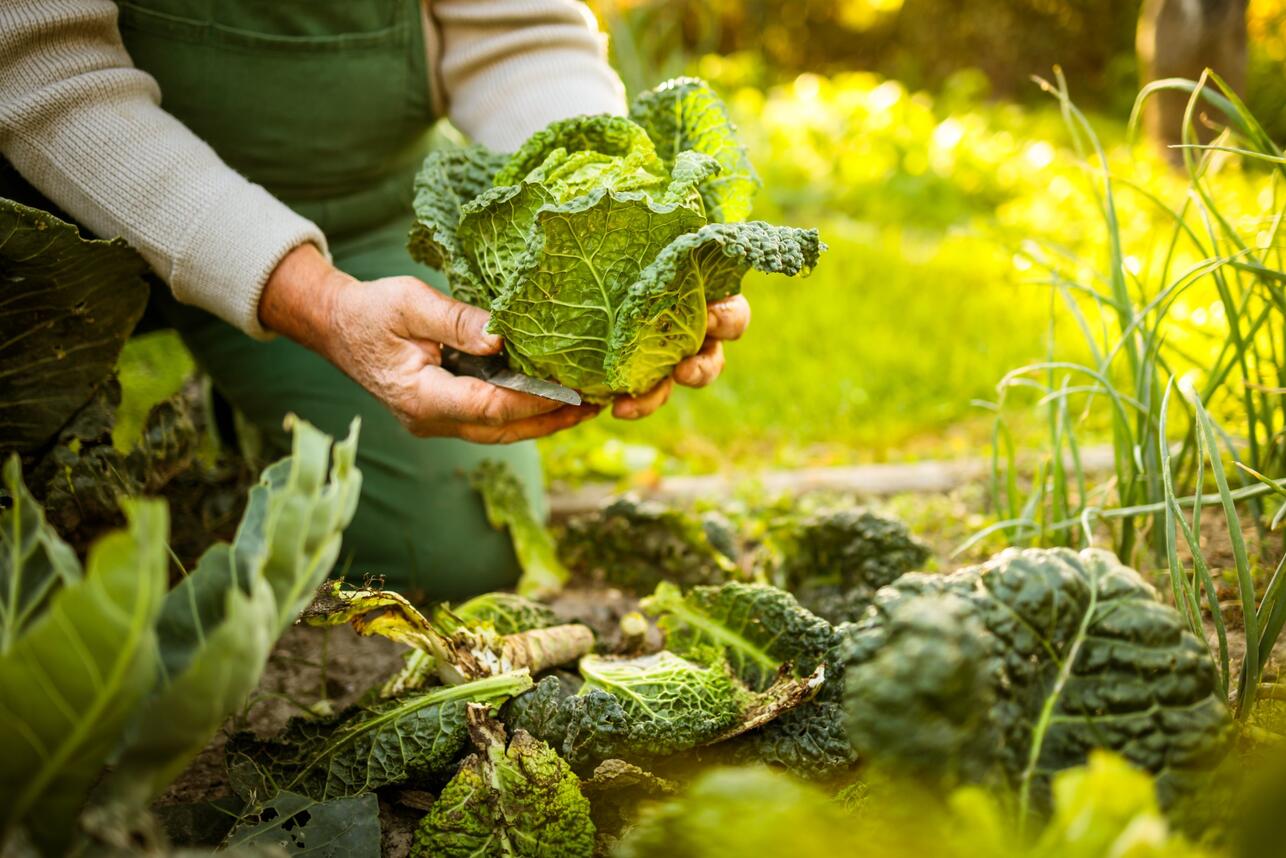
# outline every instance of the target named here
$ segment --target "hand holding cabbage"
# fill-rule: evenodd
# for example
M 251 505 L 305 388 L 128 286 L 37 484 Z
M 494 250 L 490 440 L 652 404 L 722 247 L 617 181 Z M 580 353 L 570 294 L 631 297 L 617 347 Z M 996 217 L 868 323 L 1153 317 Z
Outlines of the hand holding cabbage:
M 700 355 L 678 372 L 680 382 L 709 382 L 721 365 L 718 338 L 738 336 L 749 316 L 742 302 L 721 305 L 729 323 L 710 331 L 708 316 L 715 303 L 739 294 L 741 278 L 750 268 L 792 275 L 811 269 L 823 247 L 814 231 L 744 221 L 757 183 L 722 101 L 701 81 L 680 79 L 643 94 L 633 105 L 630 118 L 603 115 L 578 117 L 553 123 L 508 156 L 478 146 L 434 152 L 426 160 L 416 182 L 416 216 L 409 247 L 416 259 L 444 270 L 456 298 L 490 311 L 489 331 L 503 337 L 513 369 L 574 387 L 590 402 L 603 403 L 620 396 L 635 397 L 639 412 L 659 404 L 655 392 L 685 359 Z

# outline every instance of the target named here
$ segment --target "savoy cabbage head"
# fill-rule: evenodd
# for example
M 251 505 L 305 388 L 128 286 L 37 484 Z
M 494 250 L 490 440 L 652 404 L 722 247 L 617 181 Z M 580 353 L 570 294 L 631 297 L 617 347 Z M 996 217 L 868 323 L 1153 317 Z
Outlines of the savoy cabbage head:
M 628 116 L 590 115 L 558 121 L 532 136 L 515 154 L 500 155 L 480 146 L 433 152 L 427 157 L 415 183 L 415 218 L 408 249 L 422 262 L 444 270 L 455 297 L 492 311 L 490 330 L 504 337 L 512 368 L 576 388 L 590 401 L 604 401 L 618 393 L 642 394 L 666 377 L 680 360 L 697 352 L 706 336 L 707 303 L 739 293 L 742 276 L 750 269 L 793 275 L 811 269 L 823 247 L 814 231 L 744 221 L 757 182 L 722 102 L 703 81 L 680 78 L 641 95 Z
M 1230 720 L 1205 643 L 1190 635 L 1178 613 L 1159 599 L 1155 589 L 1106 550 L 1008 549 L 986 563 L 944 575 L 907 574 L 879 591 L 865 619 L 843 630 L 849 738 L 860 755 L 888 769 L 955 782 L 999 778 L 1043 801 L 1052 773 L 1084 763 L 1093 749 L 1104 748 L 1157 775 L 1157 786 L 1167 799 L 1192 788 L 1219 762 L 1228 746 Z

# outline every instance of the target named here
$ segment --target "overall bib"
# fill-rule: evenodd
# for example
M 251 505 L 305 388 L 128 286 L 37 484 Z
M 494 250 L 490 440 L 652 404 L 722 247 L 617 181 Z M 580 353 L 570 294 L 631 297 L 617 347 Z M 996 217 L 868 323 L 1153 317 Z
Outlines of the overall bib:
M 412 274 L 445 291 L 445 278 L 411 260 L 405 248 L 415 171 L 426 152 L 433 116 L 419 0 L 123 0 L 120 4 L 120 32 L 134 63 L 159 81 L 163 107 L 214 148 L 228 164 L 322 228 L 337 267 L 362 280 Z M 463 474 L 484 459 L 504 459 L 517 471 L 539 513 L 544 507 L 538 456 L 532 442 L 502 447 L 479 446 L 452 439 L 416 439 L 374 398 L 322 358 L 284 338 L 259 343 L 211 315 L 161 295 L 160 313 L 179 333 L 220 394 L 262 432 L 271 456 L 290 452 L 281 419 L 293 411 L 332 435 L 342 436 L 355 414 L 363 419 L 357 460 L 363 474 L 362 497 L 338 567 L 351 578 L 382 574 L 390 587 L 419 588 L 432 598 L 456 599 L 513 584 L 519 570 L 507 535 L 491 528 Z

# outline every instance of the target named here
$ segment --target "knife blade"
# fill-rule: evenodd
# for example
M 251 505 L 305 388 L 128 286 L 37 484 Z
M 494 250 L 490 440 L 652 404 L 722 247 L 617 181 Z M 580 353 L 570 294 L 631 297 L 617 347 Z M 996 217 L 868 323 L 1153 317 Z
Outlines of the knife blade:
M 500 387 L 534 395 L 572 405 L 582 405 L 582 398 L 577 391 L 555 382 L 535 378 L 509 369 L 504 353 L 482 356 L 469 354 L 448 346 L 442 346 L 441 351 L 441 366 L 454 374 L 477 378 Z

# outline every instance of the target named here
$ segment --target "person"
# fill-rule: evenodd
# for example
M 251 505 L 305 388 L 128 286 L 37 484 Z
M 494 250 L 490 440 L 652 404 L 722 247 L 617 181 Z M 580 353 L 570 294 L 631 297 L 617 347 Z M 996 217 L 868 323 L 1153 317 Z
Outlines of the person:
M 128 239 L 173 292 L 152 298 L 157 310 L 178 332 L 221 396 L 261 433 L 270 455 L 289 451 L 282 417 L 293 411 L 335 436 L 360 415 L 363 491 L 340 564 L 351 575 L 376 574 L 436 598 L 456 599 L 512 584 L 519 570 L 507 537 L 490 528 L 464 473 L 482 459 L 502 459 L 521 476 L 538 511 L 544 509 L 539 461 L 532 439 L 575 426 L 597 414 L 594 406 L 571 407 L 450 374 L 438 366 L 442 344 L 477 354 L 496 353 L 503 343 L 485 331 L 487 312 L 449 298 L 443 275 L 412 262 L 405 248 L 414 173 L 431 144 L 430 128 L 443 116 L 473 140 L 507 152 L 550 121 L 581 113 L 624 112 L 623 88 L 605 59 L 605 43 L 586 7 L 573 0 L 9 0 L 0 7 L 0 153 L 37 189 L 96 234 Z M 720 340 L 738 337 L 749 319 L 749 306 L 740 297 L 711 307 L 710 338 L 699 354 L 678 365 L 672 380 L 697 387 L 711 381 L 723 367 Z M 669 379 L 645 395 L 615 400 L 611 412 L 620 419 L 641 418 L 659 407 L 670 393 Z

